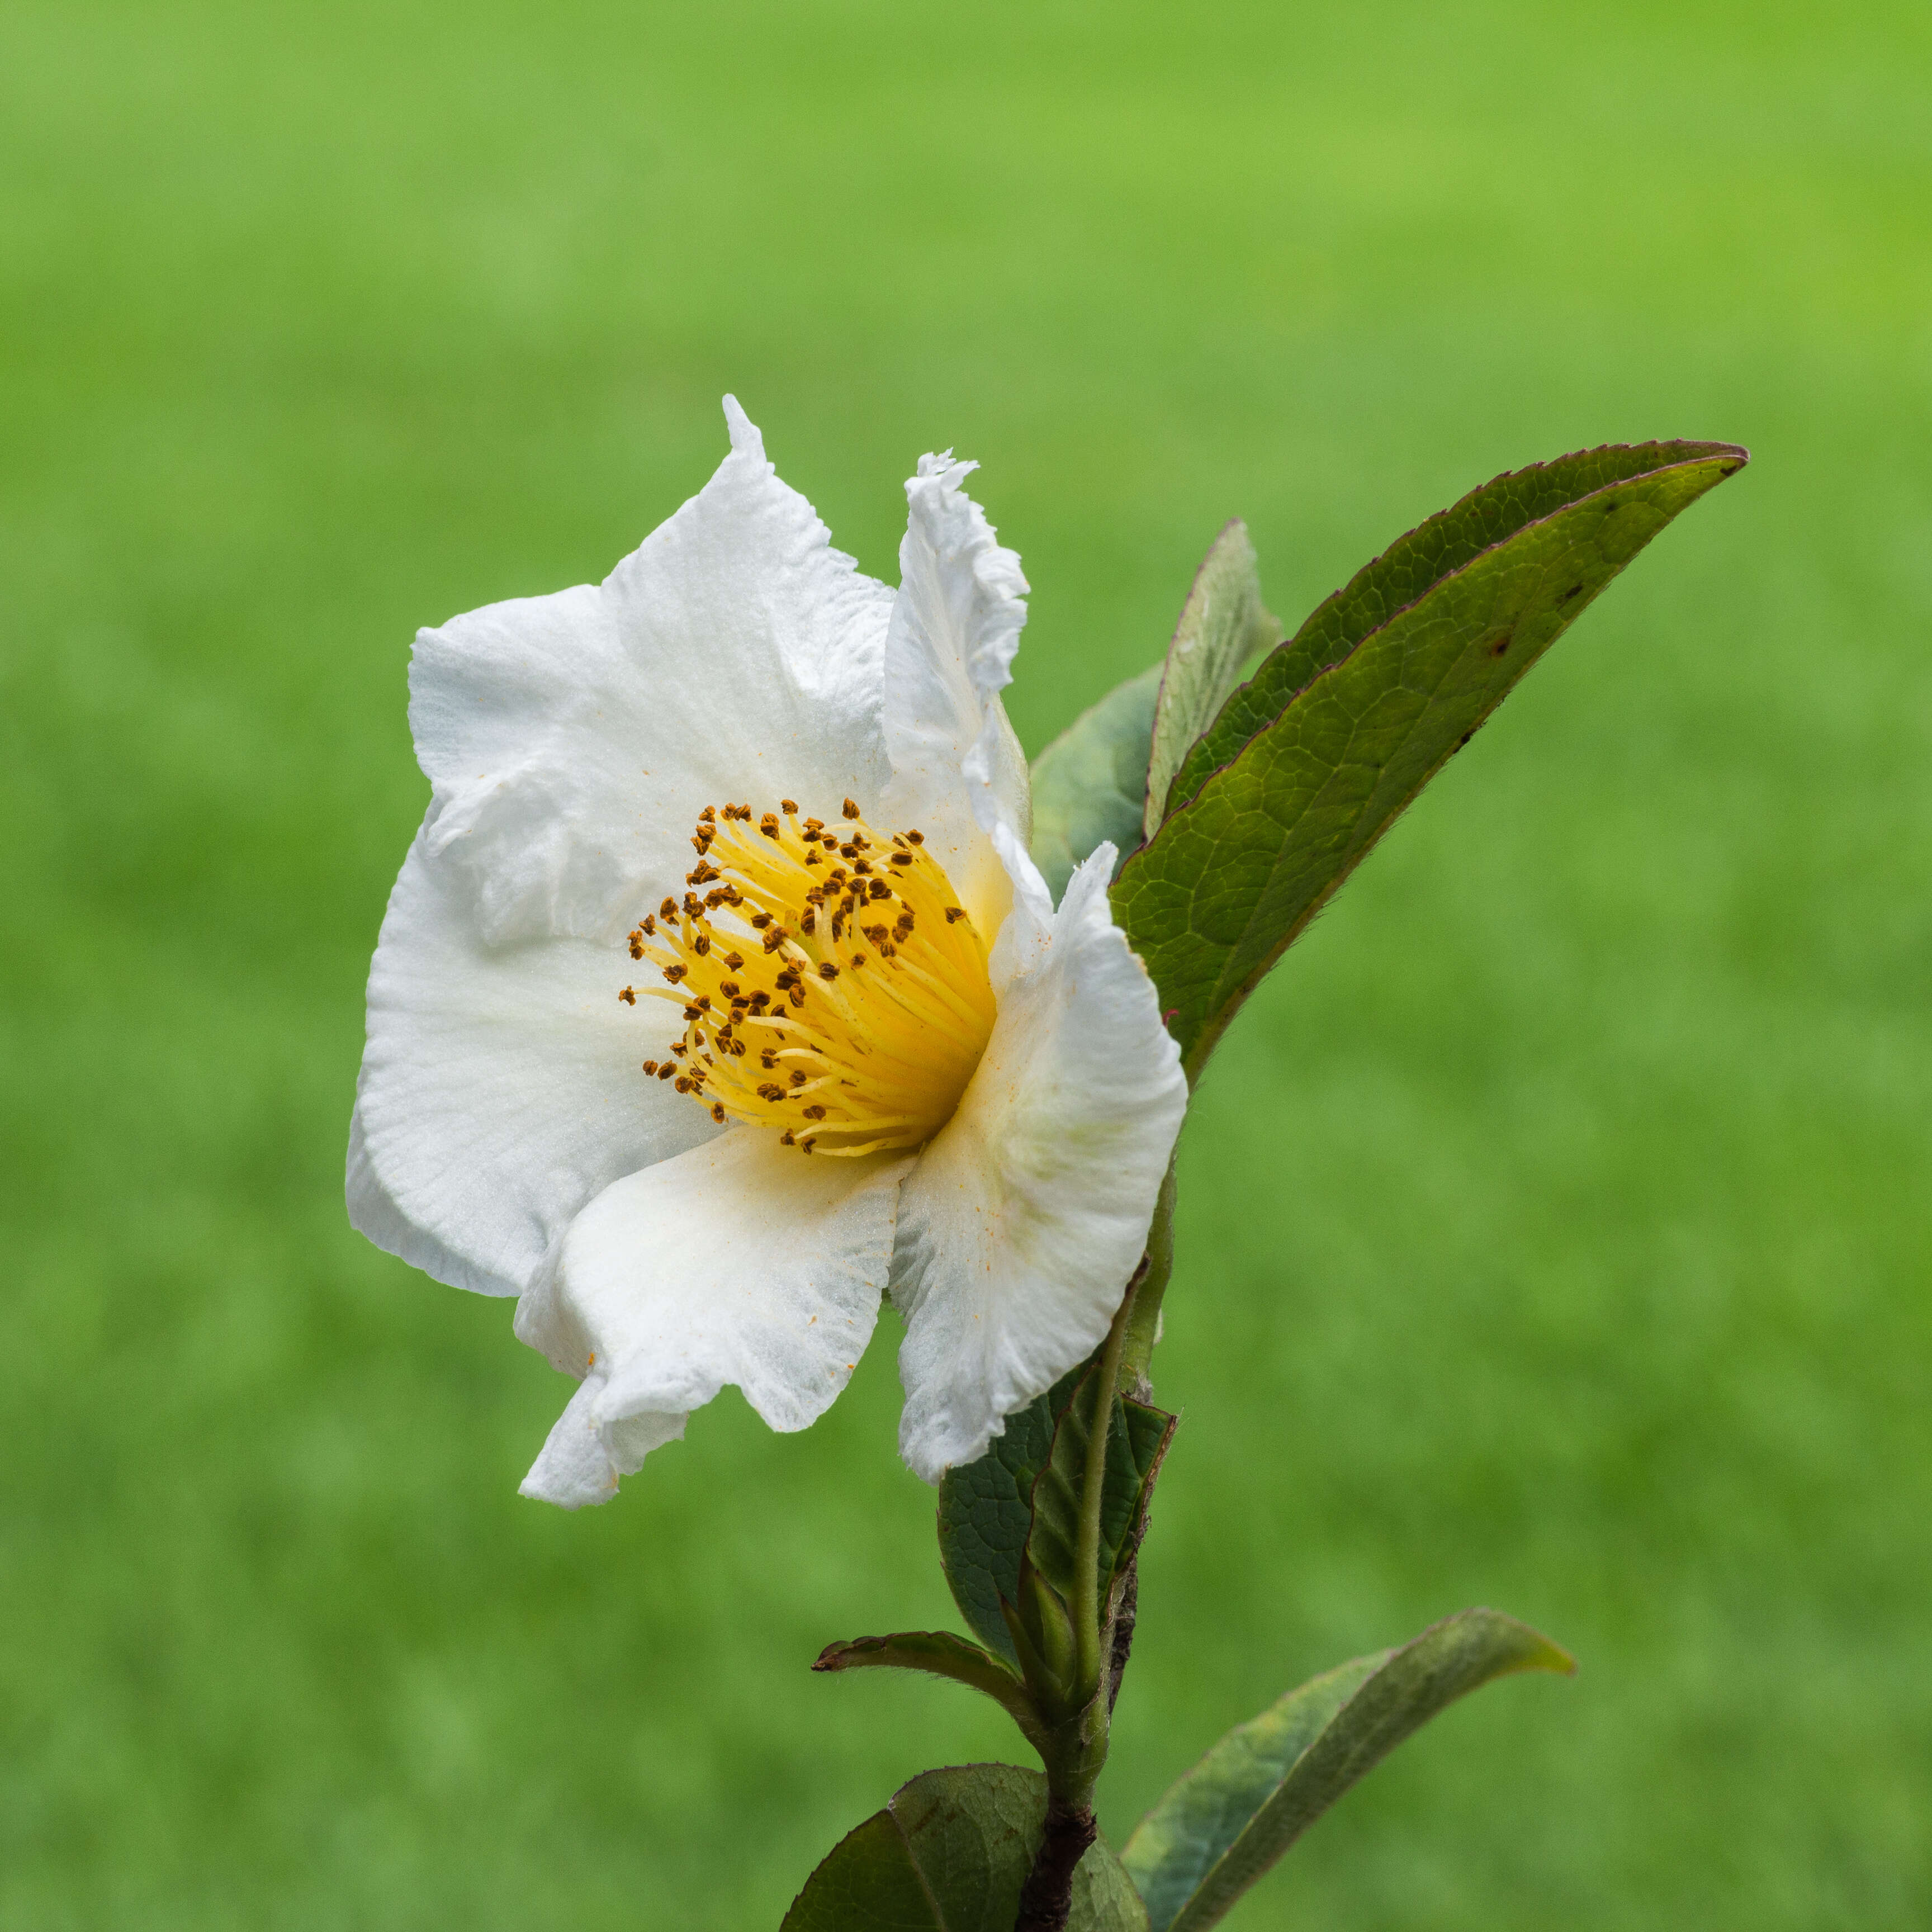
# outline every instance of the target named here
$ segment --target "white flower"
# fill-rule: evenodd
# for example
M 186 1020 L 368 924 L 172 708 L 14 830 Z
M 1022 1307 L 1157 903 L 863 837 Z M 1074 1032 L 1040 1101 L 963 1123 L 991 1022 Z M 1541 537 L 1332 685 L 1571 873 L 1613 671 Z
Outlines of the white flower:
M 1108 846 L 1075 874 L 1058 910 L 1028 855 L 1028 772 L 1000 701 L 1025 614 L 1020 567 L 960 487 L 972 465 L 928 456 L 912 480 L 898 593 L 857 573 L 802 498 L 777 480 L 757 430 L 728 397 L 732 450 L 710 482 L 598 585 L 493 605 L 419 634 L 411 673 L 411 724 L 432 800 L 392 896 L 368 982 L 368 1037 L 347 1157 L 350 1216 L 371 1240 L 449 1283 L 520 1297 L 516 1331 L 581 1383 L 524 1484 L 524 1492 L 571 1506 L 599 1501 L 728 1382 L 776 1430 L 804 1427 L 849 1379 L 888 1285 L 904 1316 L 902 1454 L 926 1480 L 980 1454 L 1012 1414 L 1089 1353 L 1105 1334 L 1138 1258 L 1185 1104 L 1185 1083 L 1150 981 L 1110 917 Z

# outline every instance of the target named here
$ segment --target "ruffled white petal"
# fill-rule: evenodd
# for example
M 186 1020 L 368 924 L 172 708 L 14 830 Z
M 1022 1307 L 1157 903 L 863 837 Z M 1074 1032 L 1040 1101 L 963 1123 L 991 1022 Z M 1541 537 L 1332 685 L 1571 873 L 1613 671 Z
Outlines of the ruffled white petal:
M 684 1417 L 733 1383 L 772 1428 L 793 1431 L 814 1421 L 845 1385 L 872 1331 L 890 1262 L 897 1196 L 907 1160 L 812 1158 L 780 1144 L 775 1134 L 740 1127 L 688 1153 L 616 1180 L 576 1217 L 555 1260 L 518 1309 L 518 1334 L 584 1382 L 525 1484 L 525 1492 L 569 1504 L 603 1499 L 649 1448 L 681 1432 Z
M 646 1414 L 614 1422 L 601 1422 L 596 1413 L 605 1387 L 604 1378 L 594 1372 L 586 1376 L 550 1433 L 536 1461 L 519 1487 L 523 1496 L 573 1509 L 609 1501 L 616 1493 L 621 1476 L 635 1472 L 651 1450 L 682 1438 L 687 1418 L 684 1414 Z
M 1030 837 L 1030 796 L 1025 761 L 998 694 L 1008 682 L 1024 617 L 1026 584 L 1016 554 L 999 545 L 991 524 L 961 487 L 975 464 L 955 461 L 950 454 L 923 458 L 907 486 L 909 526 L 901 550 L 902 578 L 885 647 L 885 740 L 892 770 L 885 799 L 886 820 L 896 827 L 918 826 L 982 931 L 998 930 L 1012 888 L 986 836 L 1004 825 L 1023 852 Z
M 494 944 L 547 936 L 614 937 L 636 918 L 646 894 L 681 886 L 692 823 L 705 804 L 794 797 L 821 815 L 835 815 L 844 797 L 876 800 L 886 777 L 882 733 L 884 651 L 892 596 L 830 547 L 829 533 L 804 498 L 777 480 L 757 430 L 728 398 L 734 447 L 710 481 L 600 585 L 488 607 L 419 634 L 411 676 L 411 718 L 420 760 L 433 785 L 425 848 L 467 884 L 480 932 Z
M 908 1324 L 899 1361 L 907 1398 L 900 1435 L 904 1459 L 927 1481 L 981 1454 L 1011 1414 L 1084 1358 L 1103 1338 L 1142 1252 L 1187 1097 L 1178 1047 L 1162 1024 L 1154 984 L 1112 920 L 1106 896 L 1115 850 L 1103 844 L 1077 870 L 1050 925 L 1023 904 L 1015 908 L 1015 940 L 994 956 L 999 1016 L 986 1054 L 953 1119 L 928 1147 L 902 1190 L 892 1293 Z
M 793 796 L 829 818 L 849 794 L 872 806 L 885 783 L 882 667 L 892 596 L 836 551 L 808 503 L 776 479 L 757 431 L 728 398 L 733 449 L 709 483 L 598 586 L 490 606 L 419 636 L 412 672 L 412 722 L 433 799 L 386 916 L 370 980 L 369 1034 L 348 1162 L 351 1220 L 374 1240 L 448 1281 L 490 1292 L 520 1292 L 579 1208 L 620 1175 L 700 1143 L 714 1131 L 700 1110 L 638 1070 L 670 1031 L 656 1002 L 620 1008 L 616 993 L 634 975 L 621 935 L 666 892 L 682 891 L 692 824 L 704 804 Z
M 718 1132 L 701 1109 L 640 1071 L 678 1024 L 674 1008 L 654 999 L 623 1005 L 618 992 L 638 969 L 622 946 L 574 938 L 492 947 L 478 935 L 464 885 L 424 854 L 419 838 L 394 886 L 370 974 L 366 1046 L 352 1132 L 347 1190 L 351 1222 L 374 1242 L 453 1285 L 490 1293 L 520 1293 L 579 1209 L 618 1177 L 704 1142 Z

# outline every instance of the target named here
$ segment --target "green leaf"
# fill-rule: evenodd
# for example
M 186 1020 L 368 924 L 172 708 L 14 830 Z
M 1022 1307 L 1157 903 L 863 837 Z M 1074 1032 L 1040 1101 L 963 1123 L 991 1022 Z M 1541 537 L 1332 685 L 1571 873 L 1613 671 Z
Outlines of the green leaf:
M 1282 626 L 1262 602 L 1256 554 L 1244 522 L 1236 518 L 1222 530 L 1198 568 L 1168 646 L 1154 714 L 1145 776 L 1143 820 L 1132 844 L 1152 836 L 1162 820 L 1171 784 L 1188 753 L 1222 708 L 1247 659 L 1282 641 Z
M 1124 855 L 1141 842 L 1150 748 L 1163 667 L 1157 664 L 1117 687 L 1084 712 L 1042 751 L 1031 767 L 1032 815 L 1031 854 L 1058 900 L 1075 868 L 1101 843 L 1112 840 Z
M 1474 1608 L 1444 1620 L 1400 1649 L 1359 1659 L 1312 1681 L 1224 1738 L 1148 1812 L 1125 1846 L 1122 1860 L 1148 1904 L 1151 1932 L 1205 1932 L 1274 1864 L 1316 1819 L 1400 1743 L 1454 1700 L 1496 1678 L 1526 1670 L 1574 1672 L 1574 1660 L 1540 1634 L 1496 1611 Z
M 1004 1660 L 983 1648 L 950 1632 L 912 1632 L 854 1640 L 827 1646 L 812 1666 L 815 1671 L 832 1673 L 862 1668 L 892 1668 L 912 1670 L 946 1678 L 982 1691 L 1005 1708 L 1030 1742 L 1036 1742 L 1042 1729 L 1024 1686 Z
M 934 1770 L 911 1780 L 879 1812 L 844 1839 L 813 1874 L 784 1920 L 782 1932 L 1010 1932 L 1044 1824 L 1047 1785 L 1040 1773 L 998 1764 Z M 1147 1932 L 1147 1915 L 1133 1885 L 1110 1850 L 1096 1840 L 1076 1871 L 1070 1932 Z
M 994 1653 L 1017 1665 L 1019 1660 L 1000 1605 L 1019 1604 L 1022 1561 L 1031 1529 L 1034 1484 L 1050 1454 L 1056 1421 L 1084 1370 L 1071 1371 L 1052 1390 L 1011 1417 L 982 1457 L 946 1472 L 938 1489 L 938 1530 L 942 1564 L 956 1600 L 970 1629 Z
M 1103 1520 L 1103 1543 L 1106 1537 L 1114 1497 L 1118 1494 L 1125 1501 L 1126 1522 L 1109 1546 L 1113 1552 L 1102 1579 L 1102 1603 L 1105 1611 L 1110 1615 L 1144 1529 L 1150 1496 L 1178 1420 L 1174 1414 L 1131 1399 L 1123 1399 L 1118 1406 L 1114 1441 L 1110 1442 L 1107 1495 L 1109 1515 Z
M 1192 1077 L 1249 992 L 1433 773 L 1461 746 L 1577 614 L 1666 523 L 1748 459 L 1727 444 L 1672 443 L 1594 452 L 1496 479 L 1402 539 L 1330 600 L 1238 691 L 1182 765 L 1160 830 L 1124 867 L 1112 892 L 1116 916 L 1152 974 Z
M 1079 1503 L 1090 1437 L 1094 1389 L 1099 1372 L 1097 1366 L 1084 1375 L 1059 1418 L 1048 1457 L 1035 1480 L 1028 1554 L 1039 1573 L 1069 1602 L 1074 1597 Z M 1148 1490 L 1176 1420 L 1164 1412 L 1115 1396 L 1106 1448 L 1107 1460 L 1102 1492 L 1098 1559 L 1104 1616 L 1124 1558 L 1130 1554 Z

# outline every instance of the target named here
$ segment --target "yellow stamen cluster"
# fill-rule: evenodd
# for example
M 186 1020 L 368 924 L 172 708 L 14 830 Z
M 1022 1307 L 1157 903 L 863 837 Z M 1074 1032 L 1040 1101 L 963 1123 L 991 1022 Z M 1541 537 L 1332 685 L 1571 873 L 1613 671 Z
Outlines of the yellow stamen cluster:
M 619 998 L 634 1006 L 640 994 L 680 1004 L 686 1026 L 662 1060 L 645 1060 L 642 1069 L 703 1103 L 720 1124 L 730 1119 L 778 1130 L 782 1142 L 805 1151 L 852 1156 L 922 1145 L 951 1117 L 990 1036 L 995 1013 L 984 942 L 916 830 L 881 838 L 848 799 L 836 830 L 787 801 L 756 818 L 748 804 L 704 808 L 692 840 L 699 856 L 682 899 L 669 896 L 628 935 L 632 956 L 660 968 L 666 986 L 623 989 Z

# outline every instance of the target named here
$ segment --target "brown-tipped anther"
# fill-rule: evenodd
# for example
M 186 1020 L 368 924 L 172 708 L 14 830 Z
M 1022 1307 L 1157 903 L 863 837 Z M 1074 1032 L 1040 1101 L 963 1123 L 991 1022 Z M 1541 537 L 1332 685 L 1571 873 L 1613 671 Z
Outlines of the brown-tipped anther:
M 807 1106 L 802 1110 L 806 1118 L 815 1120 L 822 1120 L 826 1117 L 827 1109 L 824 1105 L 816 1103 Z
M 700 932 L 695 938 L 693 942 L 693 950 L 700 956 L 708 956 L 711 946 L 711 940 L 708 934 Z
M 715 822 L 716 814 L 716 808 L 710 804 L 702 809 L 698 815 L 700 824 L 709 824 Z
M 814 818 L 808 818 L 803 822 L 803 830 L 808 834 L 816 834 L 824 830 L 824 821 Z
M 622 1003 L 634 1006 L 636 1004 L 637 995 L 633 988 L 627 986 L 620 992 L 618 997 Z
M 653 916 L 647 914 L 641 922 L 640 929 L 643 934 L 647 936 L 656 936 L 656 920 Z
M 708 994 L 700 994 L 695 996 L 693 1004 L 700 1010 L 709 1010 L 713 1004 Z
M 674 1078 L 676 1070 L 674 1062 L 667 1061 L 659 1065 L 657 1076 L 661 1081 L 668 1081 Z
M 799 808 L 796 802 L 789 799 L 782 799 L 780 802 L 780 809 L 785 816 L 794 818 L 796 816 Z
M 662 969 L 664 979 L 673 985 L 677 984 L 687 976 L 689 968 L 681 962 L 674 962 Z
M 924 842 L 924 834 L 916 829 L 909 829 L 904 836 L 908 842 L 914 846 L 923 845 Z
M 628 942 L 629 955 L 634 961 L 641 959 L 644 956 L 644 950 L 640 934 L 633 934 Z
M 710 1110 L 713 1120 L 721 1125 L 724 1124 L 727 1118 L 725 1108 L 722 1103 L 714 1102 Z
M 741 990 L 737 982 L 729 980 L 722 982 L 720 990 L 724 995 L 735 1002 L 738 1000 Z
M 823 980 L 829 981 L 837 978 L 839 968 L 829 960 L 820 964 L 818 969 L 819 976 Z
M 902 850 L 892 853 L 888 862 L 895 867 L 904 868 L 910 867 L 914 862 L 914 855 L 909 851 Z
M 806 994 L 802 986 L 795 986 L 790 989 L 788 996 L 789 1002 L 794 1009 L 802 1008 L 806 1003 Z
M 641 1070 L 646 1074 L 654 1076 L 658 1072 L 658 1063 L 654 1059 L 644 1061 L 642 1064 Z
M 704 909 L 703 904 L 694 892 L 686 892 L 683 902 L 683 909 L 687 917 L 694 918 L 700 915 Z
M 769 913 L 760 910 L 751 915 L 748 922 L 754 929 L 762 930 L 770 926 L 772 922 L 773 916 Z
M 762 836 L 776 842 L 782 836 L 780 822 L 776 814 L 768 812 L 763 816 L 759 823 L 759 830 Z
M 873 902 L 889 898 L 892 896 L 890 886 L 883 879 L 875 878 L 869 884 L 868 896 Z
M 856 952 L 850 956 L 850 964 L 855 969 L 862 968 L 866 963 L 866 956 L 861 952 Z
M 693 1082 L 688 1076 L 679 1074 L 674 1081 L 674 1090 L 680 1094 L 689 1094 L 692 1090 Z
M 848 820 L 858 820 L 862 815 L 860 806 L 851 799 L 848 797 L 843 801 L 842 809 L 843 816 Z
M 668 896 L 662 900 L 658 915 L 667 920 L 674 919 L 678 910 L 677 903 L 674 898 Z
M 776 1102 L 784 1098 L 784 1089 L 775 1082 L 766 1082 L 760 1084 L 756 1090 L 760 1097 L 770 1102 Z
M 791 1130 L 788 1129 L 780 1136 L 780 1144 L 790 1146 L 796 1144 L 794 1132 Z
M 949 926 L 968 916 L 964 909 L 956 906 L 946 908 L 945 916 Z
M 767 1070 L 776 1070 L 775 1049 L 766 1048 L 760 1050 L 760 1058 L 761 1066 Z
M 734 949 L 722 956 L 722 964 L 728 969 L 734 972 L 742 970 L 745 964 L 744 958 Z
M 716 868 L 701 859 L 699 865 L 686 876 L 687 885 L 694 886 L 706 884 L 722 876 Z
M 808 1077 L 802 1070 L 794 1070 L 789 1076 L 790 1084 L 794 1088 L 806 1084 Z

